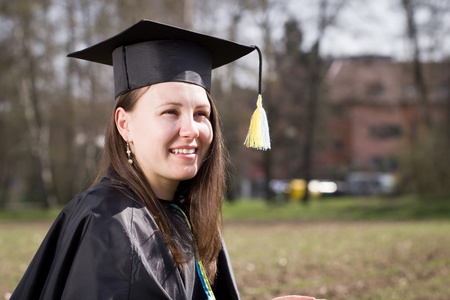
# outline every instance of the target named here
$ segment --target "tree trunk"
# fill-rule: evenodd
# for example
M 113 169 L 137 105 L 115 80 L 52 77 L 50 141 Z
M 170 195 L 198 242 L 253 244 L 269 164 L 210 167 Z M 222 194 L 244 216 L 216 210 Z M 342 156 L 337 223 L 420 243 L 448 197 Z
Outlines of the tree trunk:
M 305 192 L 302 200 L 303 204 L 307 204 L 309 201 L 309 194 L 308 185 L 312 178 L 312 162 L 314 155 L 313 151 L 314 147 L 315 135 L 317 120 L 317 114 L 319 98 L 319 91 L 321 83 L 320 68 L 319 43 L 320 43 L 319 38 L 311 50 L 309 64 L 309 72 L 310 80 L 306 111 L 305 138 L 305 144 L 303 153 L 304 175 L 304 179 L 306 183 Z
M 51 208 L 55 207 L 57 203 L 57 199 L 54 192 L 53 179 L 49 149 L 50 133 L 50 129 L 49 125 L 42 121 L 39 122 L 39 116 L 36 110 L 36 105 L 33 105 L 30 93 L 31 85 L 30 80 L 23 78 L 20 85 L 18 86 L 20 103 L 23 107 L 26 121 L 30 138 L 29 140 L 32 152 L 32 154 L 38 162 L 40 178 L 43 184 L 45 197 L 42 201 L 43 206 L 47 208 Z
M 430 113 L 429 98 L 428 91 L 422 66 L 421 61 L 421 52 L 419 47 L 418 40 L 417 24 L 415 20 L 415 10 L 411 1 L 412 0 L 402 0 L 402 4 L 405 11 L 407 24 L 407 35 L 413 49 L 413 79 L 414 85 L 418 93 L 418 99 L 419 103 L 422 108 L 420 123 L 424 126 L 420 126 L 427 132 L 431 130 L 432 124 Z

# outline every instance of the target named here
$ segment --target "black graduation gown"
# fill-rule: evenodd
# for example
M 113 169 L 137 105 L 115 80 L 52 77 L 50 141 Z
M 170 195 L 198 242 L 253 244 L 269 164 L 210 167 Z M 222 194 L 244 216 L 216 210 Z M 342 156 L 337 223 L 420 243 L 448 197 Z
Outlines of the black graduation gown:
M 154 220 L 146 208 L 131 199 L 131 193 L 123 184 L 104 178 L 99 185 L 75 197 L 61 212 L 50 229 L 20 282 L 10 299 L 14 300 L 37 299 L 49 300 L 64 299 L 81 299 L 85 300 L 96 299 L 106 300 L 139 299 L 175 299 L 179 300 L 196 299 L 206 299 L 205 293 L 199 293 L 194 259 L 183 266 L 183 277 L 176 266 L 170 251 Z M 212 288 L 217 299 L 240 299 L 224 243 L 218 258 L 218 275 Z

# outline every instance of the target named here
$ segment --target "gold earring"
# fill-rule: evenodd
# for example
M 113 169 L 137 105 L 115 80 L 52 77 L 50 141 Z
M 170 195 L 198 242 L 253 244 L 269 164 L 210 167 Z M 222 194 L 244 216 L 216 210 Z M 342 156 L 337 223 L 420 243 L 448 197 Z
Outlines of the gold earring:
M 128 158 L 128 162 L 130 165 L 133 164 L 133 160 L 131 158 L 131 151 L 129 147 L 129 143 L 127 141 L 126 146 L 126 151 Z

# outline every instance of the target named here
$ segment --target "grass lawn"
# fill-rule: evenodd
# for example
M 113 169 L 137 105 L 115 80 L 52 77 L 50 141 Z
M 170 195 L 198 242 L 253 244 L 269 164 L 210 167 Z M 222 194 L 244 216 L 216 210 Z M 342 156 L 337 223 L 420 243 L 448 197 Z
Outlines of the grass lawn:
M 307 207 L 296 203 L 281 205 L 268 205 L 260 201 L 241 201 L 224 206 L 224 235 L 233 265 L 242 300 L 259 299 L 270 299 L 281 294 L 301 294 L 336 300 L 343 299 L 450 299 L 450 201 L 443 199 L 419 199 L 409 197 L 396 199 L 315 199 Z M 56 215 L 55 212 L 35 212 L 13 213 L 0 212 L 0 299 L 7 299 L 18 282 Z
M 0 299 L 8 299 L 10 294 L 17 284 L 25 271 L 35 252 L 42 241 L 51 224 L 51 221 L 27 221 L 23 220 L 17 221 L 8 221 L 0 221 Z
M 224 208 L 224 220 L 289 220 L 312 221 L 345 221 L 398 220 L 450 220 L 450 198 L 438 197 L 420 198 L 413 196 L 391 198 L 350 197 L 340 198 L 322 198 L 310 200 L 309 205 L 304 205 L 299 202 L 295 202 L 268 204 L 264 201 L 252 200 L 246 200 L 229 203 L 225 203 Z
M 312 295 L 316 297 L 336 300 L 363 299 L 449 299 L 450 291 L 450 221 L 400 222 L 309 222 L 234 222 L 225 226 L 225 237 L 242 299 L 269 299 L 282 294 Z

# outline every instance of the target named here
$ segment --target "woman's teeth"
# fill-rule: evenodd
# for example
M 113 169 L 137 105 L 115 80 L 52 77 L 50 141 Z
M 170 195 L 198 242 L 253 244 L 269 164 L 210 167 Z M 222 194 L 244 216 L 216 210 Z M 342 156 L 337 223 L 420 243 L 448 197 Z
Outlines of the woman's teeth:
M 171 149 L 170 152 L 174 154 L 193 154 L 195 153 L 195 149 Z

